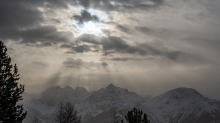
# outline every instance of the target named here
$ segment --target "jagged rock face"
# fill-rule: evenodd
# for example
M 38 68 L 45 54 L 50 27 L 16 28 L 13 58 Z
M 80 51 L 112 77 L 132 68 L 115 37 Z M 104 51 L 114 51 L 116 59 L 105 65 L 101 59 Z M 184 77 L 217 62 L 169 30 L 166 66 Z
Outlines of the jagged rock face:
M 110 84 L 110 85 L 97 91 L 90 93 L 84 88 L 78 87 L 73 90 L 72 88 L 68 86 L 64 88 L 60 88 L 59 86 L 54 86 L 49 88 L 42 93 L 42 97 L 34 101 L 33 97 L 27 94 L 24 94 L 24 101 L 30 102 L 24 104 L 30 113 L 31 115 L 28 116 L 28 121 L 30 121 L 30 117 L 34 115 L 41 117 L 41 121 L 53 122 L 57 110 L 56 107 L 56 102 L 61 101 L 70 101 L 74 103 L 79 113 L 82 117 L 83 123 L 113 122 L 114 116 L 115 114 L 119 114 L 123 116 L 130 110 L 134 107 L 142 109 L 149 117 L 152 123 L 220 123 L 220 101 L 207 98 L 202 95 L 194 89 L 186 88 L 180 88 L 174 89 L 158 96 L 153 98 L 148 95 L 139 95 L 133 92 L 130 92 L 126 89 L 120 88 Z M 122 118 L 118 117 L 117 120 L 124 119 L 122 116 Z M 47 113 L 43 112 L 47 110 Z

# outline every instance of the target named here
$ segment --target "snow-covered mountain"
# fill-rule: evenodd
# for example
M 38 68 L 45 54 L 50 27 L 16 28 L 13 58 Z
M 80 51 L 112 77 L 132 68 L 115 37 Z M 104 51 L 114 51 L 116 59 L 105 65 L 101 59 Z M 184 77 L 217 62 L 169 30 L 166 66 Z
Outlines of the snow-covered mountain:
M 86 89 L 82 87 L 77 87 L 74 91 L 71 87 L 67 86 L 64 88 L 57 86 L 53 86 L 44 91 L 41 95 L 29 95 L 26 93 L 23 94 L 24 101 L 19 102 L 24 104 L 25 108 L 28 112 L 27 118 L 24 121 L 24 123 L 29 123 L 34 116 L 38 117 L 38 118 L 46 123 L 53 122 L 55 118 L 57 110 L 57 104 L 61 101 L 65 102 L 69 101 L 73 103 L 77 109 L 79 114 L 82 118 L 83 123 L 99 123 L 104 122 L 108 123 L 113 122 L 114 119 L 120 121 L 126 113 L 134 107 L 142 109 L 149 117 L 152 123 L 220 123 L 220 101 L 207 98 L 202 95 L 194 89 L 186 88 L 180 88 L 174 89 L 158 96 L 153 98 L 148 95 L 139 95 L 133 92 L 130 92 L 126 89 L 114 86 L 112 83 L 105 88 L 89 93 Z
M 190 88 L 178 88 L 167 92 L 150 100 L 145 104 L 150 107 L 152 112 L 155 116 L 152 116 L 152 120 L 153 120 L 158 123 L 220 123 L 220 101 L 216 100 L 208 99 L 210 98 L 205 97 L 195 90 Z

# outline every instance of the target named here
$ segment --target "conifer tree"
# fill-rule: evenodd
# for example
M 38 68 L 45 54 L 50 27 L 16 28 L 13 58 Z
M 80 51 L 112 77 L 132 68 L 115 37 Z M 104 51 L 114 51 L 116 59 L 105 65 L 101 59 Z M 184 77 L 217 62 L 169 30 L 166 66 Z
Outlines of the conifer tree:
M 125 118 L 128 122 L 129 123 L 150 123 L 150 119 L 149 121 L 146 114 L 145 113 L 143 117 L 143 113 L 142 110 L 134 108 L 130 111 L 129 110 L 126 116 L 125 114 Z
M 64 117 L 65 123 L 81 123 L 81 117 L 78 117 L 77 115 L 78 113 L 74 106 L 71 102 L 67 102 L 64 109 Z
M 78 113 L 74 106 L 71 102 L 67 102 L 64 106 L 62 102 L 61 101 L 58 105 L 58 113 L 55 120 L 56 120 L 57 123 L 81 123 L 81 117 L 76 115 L 78 115 Z
M 150 123 L 150 120 L 148 120 L 148 116 L 145 114 L 144 113 L 143 123 Z
M 24 85 L 18 84 L 19 77 L 18 70 L 18 69 L 15 63 L 13 71 L 12 70 L 13 66 L 11 64 L 11 59 L 7 54 L 7 49 L 5 45 L 4 45 L 2 41 L 0 41 L 0 122 L 3 123 L 21 123 L 24 118 L 26 117 L 27 113 L 28 112 L 24 112 L 24 110 L 23 105 L 19 105 L 16 103 L 20 100 L 22 100 L 22 96 L 21 95 L 24 91 Z
M 63 102 L 60 102 L 58 105 L 58 113 L 56 117 L 56 119 L 57 123 L 64 123 L 64 107 Z

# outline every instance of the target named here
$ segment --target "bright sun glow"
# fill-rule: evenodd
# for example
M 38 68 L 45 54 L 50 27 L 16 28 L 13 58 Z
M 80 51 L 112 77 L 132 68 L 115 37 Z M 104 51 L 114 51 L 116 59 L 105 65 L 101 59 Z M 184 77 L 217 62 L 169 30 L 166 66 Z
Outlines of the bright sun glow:
M 87 22 L 85 22 L 82 26 L 81 30 L 80 28 L 80 33 L 82 34 L 86 33 L 89 34 L 100 35 L 102 33 L 101 28 L 102 25 L 97 23 L 94 23 L 91 21 Z

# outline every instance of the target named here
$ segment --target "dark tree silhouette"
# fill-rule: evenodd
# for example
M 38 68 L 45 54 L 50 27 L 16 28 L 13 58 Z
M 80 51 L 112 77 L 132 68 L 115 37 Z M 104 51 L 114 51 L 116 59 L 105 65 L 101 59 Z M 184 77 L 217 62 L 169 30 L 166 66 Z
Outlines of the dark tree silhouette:
M 147 114 L 144 114 L 143 123 L 150 123 L 150 119 L 149 121 L 148 118 Z
M 56 121 L 59 123 L 64 123 L 64 107 L 63 102 L 60 102 L 58 105 L 58 113 L 56 117 Z
M 0 122 L 3 123 L 21 123 L 24 118 L 26 117 L 27 113 L 28 112 L 24 112 L 24 110 L 23 105 L 19 105 L 16 103 L 20 100 L 22 100 L 22 96 L 21 95 L 24 91 L 24 85 L 19 85 L 17 81 L 19 80 L 18 68 L 17 67 L 15 63 L 14 68 L 12 73 L 12 70 L 13 66 L 11 64 L 11 59 L 7 54 L 7 49 L 5 45 L 4 45 L 2 41 L 0 41 Z
M 122 118 L 121 123 L 124 123 Z
M 80 116 L 76 116 L 79 114 L 78 113 L 74 106 L 71 102 L 67 102 L 65 105 L 65 107 L 62 102 L 60 104 L 59 102 L 58 113 L 56 117 L 56 121 L 59 123 L 81 123 L 81 118 Z
M 64 112 L 65 110 L 64 115 L 65 123 L 80 123 L 81 121 L 81 117 L 78 117 L 77 115 L 78 113 L 76 109 L 75 109 L 73 104 L 69 102 L 67 102 L 65 106 Z
M 126 116 L 125 114 L 125 118 L 128 122 L 129 123 L 150 123 L 150 119 L 149 121 L 147 117 L 148 117 L 145 113 L 143 117 L 143 113 L 142 110 L 134 108 L 130 111 L 129 110 Z

